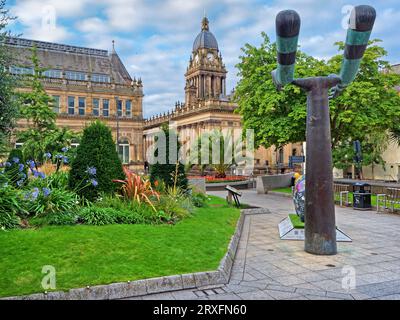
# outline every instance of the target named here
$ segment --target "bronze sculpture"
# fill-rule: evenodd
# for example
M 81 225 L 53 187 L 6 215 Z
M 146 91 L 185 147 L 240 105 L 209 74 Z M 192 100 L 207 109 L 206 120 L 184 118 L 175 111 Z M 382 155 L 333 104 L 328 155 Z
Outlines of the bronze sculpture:
M 278 60 L 278 68 L 271 73 L 275 84 L 278 89 L 291 83 L 301 88 L 307 92 L 307 119 L 306 140 L 307 144 L 306 167 L 305 216 L 305 251 L 317 255 L 333 255 L 337 253 L 335 212 L 333 192 L 333 177 L 329 104 L 329 98 L 335 98 L 355 79 L 363 56 L 367 46 L 376 16 L 375 8 L 365 5 L 354 7 L 350 18 L 343 61 L 340 75 L 333 75 L 300 79 L 294 79 L 294 73 L 297 47 L 301 21 L 297 12 L 290 10 L 280 12 L 276 19 Z

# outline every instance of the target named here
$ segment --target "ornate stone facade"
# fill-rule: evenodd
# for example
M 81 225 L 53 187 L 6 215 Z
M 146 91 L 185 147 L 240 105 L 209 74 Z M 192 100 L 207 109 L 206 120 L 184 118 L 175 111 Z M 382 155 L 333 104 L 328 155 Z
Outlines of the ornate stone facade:
M 144 122 L 144 142 L 145 154 L 153 143 L 155 132 L 159 131 L 162 124 L 173 122 L 183 144 L 189 143 L 205 132 L 211 131 L 215 129 L 241 129 L 241 116 L 233 111 L 238 107 L 226 93 L 226 77 L 227 73 L 217 41 L 210 31 L 208 18 L 203 18 L 201 31 L 194 41 L 193 47 L 185 77 L 186 81 L 185 90 L 185 102 L 176 104 L 174 109 L 166 113 L 151 117 Z M 259 148 L 254 155 L 256 172 L 264 173 L 268 167 L 281 169 L 287 167 L 289 156 L 302 154 L 302 144 L 294 145 L 290 144 L 278 150 L 272 149 Z
M 118 149 L 124 163 L 134 167 L 142 168 L 143 158 L 143 114 L 142 110 L 143 92 L 142 81 L 131 78 L 114 49 L 109 55 L 108 51 L 43 42 L 17 38 L 8 38 L 6 42 L 15 57 L 15 62 L 10 68 L 11 72 L 18 74 L 32 74 L 31 61 L 31 48 L 35 46 L 42 67 L 46 69 L 42 82 L 47 93 L 55 98 L 54 110 L 58 113 L 57 126 L 66 127 L 77 132 L 96 119 L 100 119 L 111 128 L 115 140 L 119 137 L 120 145 Z M 18 129 L 23 130 L 28 124 L 24 121 L 19 121 Z M 30 89 L 22 87 L 20 91 L 25 91 Z

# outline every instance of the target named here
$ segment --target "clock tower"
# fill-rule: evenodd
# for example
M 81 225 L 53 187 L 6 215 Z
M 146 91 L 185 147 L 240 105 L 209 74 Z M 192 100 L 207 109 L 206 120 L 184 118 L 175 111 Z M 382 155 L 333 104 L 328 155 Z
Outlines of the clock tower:
M 218 44 L 214 35 L 210 32 L 208 19 L 205 16 L 202 21 L 202 30 L 196 38 L 193 45 L 193 48 L 186 74 L 185 75 L 186 80 L 185 93 L 185 103 L 188 107 L 199 101 L 215 99 L 219 100 L 226 95 L 226 76 L 227 72 L 224 64 L 223 63 L 222 56 L 218 48 Z

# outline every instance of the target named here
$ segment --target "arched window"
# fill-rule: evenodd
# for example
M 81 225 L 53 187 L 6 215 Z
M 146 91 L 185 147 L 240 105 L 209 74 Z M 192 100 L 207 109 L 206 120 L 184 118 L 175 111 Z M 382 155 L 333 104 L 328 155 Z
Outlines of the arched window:
M 119 140 L 118 149 L 118 153 L 122 163 L 124 164 L 128 164 L 130 161 L 130 154 L 129 156 L 130 146 L 129 141 L 125 138 L 120 138 Z

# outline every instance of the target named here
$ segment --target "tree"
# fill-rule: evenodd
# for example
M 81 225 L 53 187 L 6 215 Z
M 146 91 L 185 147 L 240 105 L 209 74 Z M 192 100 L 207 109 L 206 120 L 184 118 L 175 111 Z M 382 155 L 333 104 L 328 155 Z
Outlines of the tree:
M 112 194 L 117 190 L 118 186 L 113 180 L 124 180 L 125 176 L 120 159 L 116 150 L 116 147 L 112 137 L 111 131 L 106 125 L 99 121 L 96 121 L 84 129 L 81 142 L 76 151 L 76 155 L 71 164 L 71 168 L 69 178 L 69 186 L 79 194 L 89 200 L 94 200 L 102 193 Z M 91 185 L 86 186 L 89 181 Z
M 349 151 L 348 142 L 358 140 L 365 146 L 372 143 L 374 147 L 364 148 L 364 165 L 379 162 L 379 156 L 373 158 L 367 154 L 373 150 L 377 150 L 377 142 L 371 138 L 383 132 L 389 132 L 398 128 L 400 113 L 400 97 L 394 87 L 400 84 L 400 76 L 382 70 L 390 70 L 390 65 L 382 59 L 386 54 L 385 50 L 377 44 L 379 40 L 375 40 L 370 42 L 361 65 L 356 81 L 349 86 L 340 97 L 330 102 L 333 157 L 335 167 L 342 167 L 353 161 L 349 153 L 347 158 L 343 157 L 345 149 Z M 293 143 L 305 141 L 306 117 L 306 94 L 297 87 L 292 85 L 286 86 L 281 92 L 277 92 L 272 81 L 271 72 L 277 67 L 276 56 L 276 44 L 272 43 L 266 34 L 262 34 L 264 40 L 260 47 L 256 47 L 246 44 L 242 51 L 241 61 L 237 66 L 241 78 L 236 89 L 235 98 L 239 105 L 238 111 L 242 116 L 245 129 L 255 129 L 255 141 L 256 147 L 261 145 L 267 147 L 274 145 L 279 147 L 289 143 Z M 296 71 L 295 77 L 304 77 L 319 76 L 339 73 L 343 55 L 337 55 L 327 61 L 319 60 L 307 55 L 299 50 L 297 54 Z M 344 44 L 340 42 L 336 44 L 340 50 L 344 50 Z
M 27 120 L 28 124 L 28 128 L 25 130 L 18 133 L 18 138 L 24 142 L 23 149 L 25 158 L 33 160 L 37 163 L 43 159 L 43 155 L 45 154 L 48 141 L 51 140 L 57 129 L 55 121 L 56 121 L 56 114 L 52 108 L 54 102 L 52 97 L 47 94 L 42 85 L 41 80 L 43 78 L 42 73 L 46 70 L 40 67 L 40 62 L 37 53 L 36 47 L 33 47 L 31 60 L 34 72 L 32 76 L 30 75 L 25 79 L 26 85 L 31 90 L 28 92 L 23 92 L 19 94 L 21 105 L 21 117 Z
M 76 135 L 66 128 L 57 128 L 56 121 L 57 114 L 53 111 L 54 99 L 46 93 L 42 84 L 43 74 L 46 69 L 40 66 L 40 61 L 38 57 L 36 46 L 31 49 L 32 53 L 31 60 L 33 67 L 33 75 L 29 75 L 23 79 L 24 85 L 30 89 L 29 92 L 23 92 L 19 93 L 19 99 L 21 106 L 21 117 L 27 120 L 28 124 L 27 129 L 18 133 L 18 138 L 24 143 L 23 148 L 24 158 L 34 160 L 36 164 L 40 163 L 43 159 L 45 154 L 49 152 L 53 154 L 61 152 L 62 148 L 70 145 L 72 140 Z
M 8 140 L 10 134 L 15 125 L 16 120 L 18 116 L 18 108 L 15 100 L 14 93 L 16 82 L 14 77 L 12 77 L 8 71 L 12 58 L 9 54 L 4 44 L 5 38 L 10 34 L 5 29 L 10 21 L 15 18 L 9 16 L 9 11 L 5 9 L 6 0 L 0 0 L 0 156 L 4 154 L 7 150 Z
M 155 155 L 157 158 L 159 153 L 165 153 L 165 157 L 166 163 L 161 163 L 158 161 L 150 166 L 150 180 L 153 185 L 155 185 L 156 181 L 163 182 L 166 187 L 174 187 L 175 185 L 183 190 L 187 190 L 188 186 L 188 182 L 186 174 L 184 165 L 176 160 L 180 159 L 179 158 L 179 151 L 181 146 L 175 132 L 169 129 L 167 125 L 161 128 L 165 135 L 165 145 L 160 144 L 159 148 L 155 151 Z M 170 155 L 169 150 L 170 152 L 170 136 L 174 135 L 171 140 L 176 142 L 176 146 L 175 150 L 177 151 L 177 155 Z M 176 163 L 173 162 L 177 161 Z

